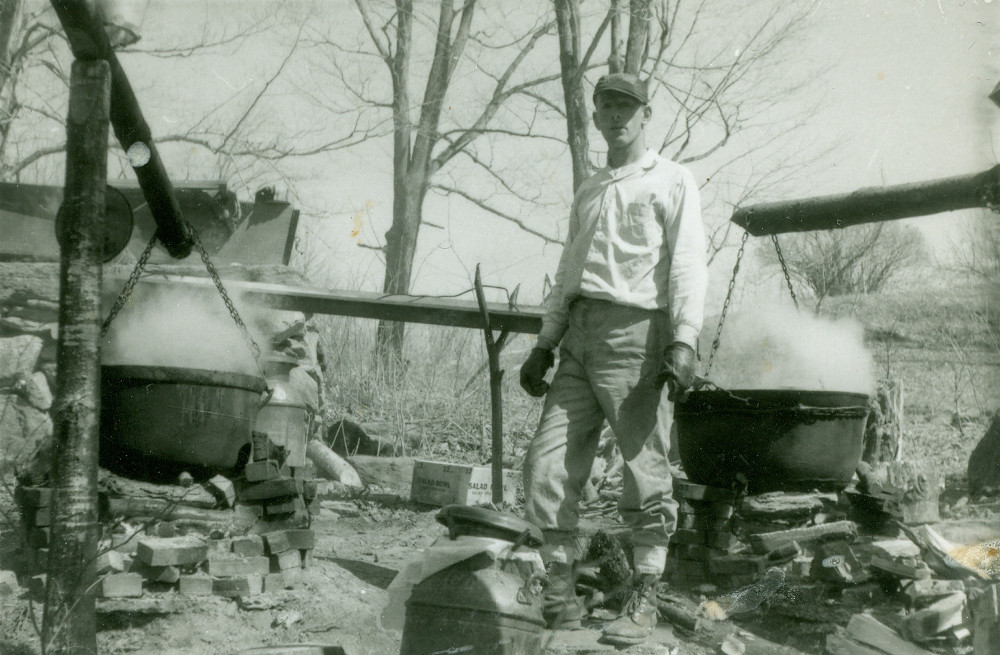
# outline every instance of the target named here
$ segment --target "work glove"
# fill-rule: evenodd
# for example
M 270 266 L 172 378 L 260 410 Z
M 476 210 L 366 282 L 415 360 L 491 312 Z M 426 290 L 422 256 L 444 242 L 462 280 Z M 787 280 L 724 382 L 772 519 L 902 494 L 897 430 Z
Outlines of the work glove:
M 550 386 L 544 379 L 546 372 L 554 365 L 554 356 L 552 351 L 536 347 L 532 350 L 520 370 L 520 383 L 523 389 L 530 395 L 536 397 L 545 396 Z
M 684 402 L 695 380 L 696 353 L 692 347 L 682 342 L 673 342 L 664 353 L 662 369 L 655 379 L 656 388 L 661 388 L 665 382 L 668 387 L 668 399 L 672 402 Z

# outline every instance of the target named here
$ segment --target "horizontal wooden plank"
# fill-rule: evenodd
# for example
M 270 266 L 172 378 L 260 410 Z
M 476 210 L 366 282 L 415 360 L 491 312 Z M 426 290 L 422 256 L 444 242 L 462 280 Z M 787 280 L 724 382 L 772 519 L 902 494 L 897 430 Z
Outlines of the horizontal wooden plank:
M 227 289 L 247 299 L 273 308 L 310 313 L 482 329 L 482 318 L 476 301 L 428 296 L 390 295 L 360 291 L 332 290 L 268 283 L 228 280 L 223 283 Z M 536 334 L 540 331 L 543 309 L 539 306 L 526 306 L 512 309 L 502 303 L 487 303 L 492 329 L 519 333 Z M 188 276 L 163 275 L 144 278 L 141 284 L 181 284 L 206 290 L 215 291 L 211 279 Z

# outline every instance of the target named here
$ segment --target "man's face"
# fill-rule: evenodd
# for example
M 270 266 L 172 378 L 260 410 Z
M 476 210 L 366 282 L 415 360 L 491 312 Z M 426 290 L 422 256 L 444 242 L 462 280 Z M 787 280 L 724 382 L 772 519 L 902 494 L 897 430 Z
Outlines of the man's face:
M 650 115 L 650 108 L 631 96 L 614 92 L 602 92 L 595 97 L 595 110 L 593 116 L 595 125 L 601 132 L 610 147 L 628 147 L 640 136 Z

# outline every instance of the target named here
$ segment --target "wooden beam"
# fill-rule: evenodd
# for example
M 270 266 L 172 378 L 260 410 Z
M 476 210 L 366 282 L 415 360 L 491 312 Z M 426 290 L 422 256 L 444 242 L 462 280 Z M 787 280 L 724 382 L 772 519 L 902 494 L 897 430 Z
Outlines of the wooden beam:
M 892 186 L 863 188 L 851 193 L 758 204 L 738 209 L 730 220 L 756 236 L 801 231 L 837 229 L 859 224 L 900 219 L 962 209 L 1000 205 L 1000 164 L 984 172 L 924 182 Z
M 231 293 L 247 301 L 278 309 L 311 313 L 481 329 L 483 325 L 482 312 L 477 302 L 428 296 L 390 295 L 369 292 L 297 287 L 280 284 L 226 280 L 225 284 Z M 543 307 L 530 306 L 513 309 L 501 303 L 486 303 L 492 327 L 497 330 L 519 333 L 536 334 L 540 331 Z M 161 277 L 147 277 L 139 284 L 139 290 L 146 284 L 181 284 L 215 293 L 211 280 L 197 277 L 165 275 Z

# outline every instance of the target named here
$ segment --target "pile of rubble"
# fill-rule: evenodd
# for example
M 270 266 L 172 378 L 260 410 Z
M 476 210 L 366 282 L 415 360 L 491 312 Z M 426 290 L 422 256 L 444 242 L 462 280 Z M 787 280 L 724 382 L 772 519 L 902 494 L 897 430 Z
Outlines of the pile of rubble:
M 659 598 L 661 616 L 676 627 L 693 634 L 727 618 L 764 619 L 768 609 L 797 621 L 827 626 L 824 648 L 832 655 L 926 655 L 930 652 L 1000 654 L 1000 585 L 992 580 L 1000 570 L 1000 540 L 961 546 L 949 542 L 927 524 L 936 518 L 936 494 L 923 479 L 921 494 L 893 484 L 907 477 L 904 465 L 890 465 L 896 473 L 880 478 L 862 465 L 858 482 L 839 494 L 777 492 L 739 498 L 734 492 L 676 479 L 673 493 L 679 504 L 677 529 L 670 545 L 664 591 Z M 723 653 L 742 653 L 739 635 L 728 634 L 719 647 Z M 676 590 L 691 590 L 705 599 L 695 606 Z

